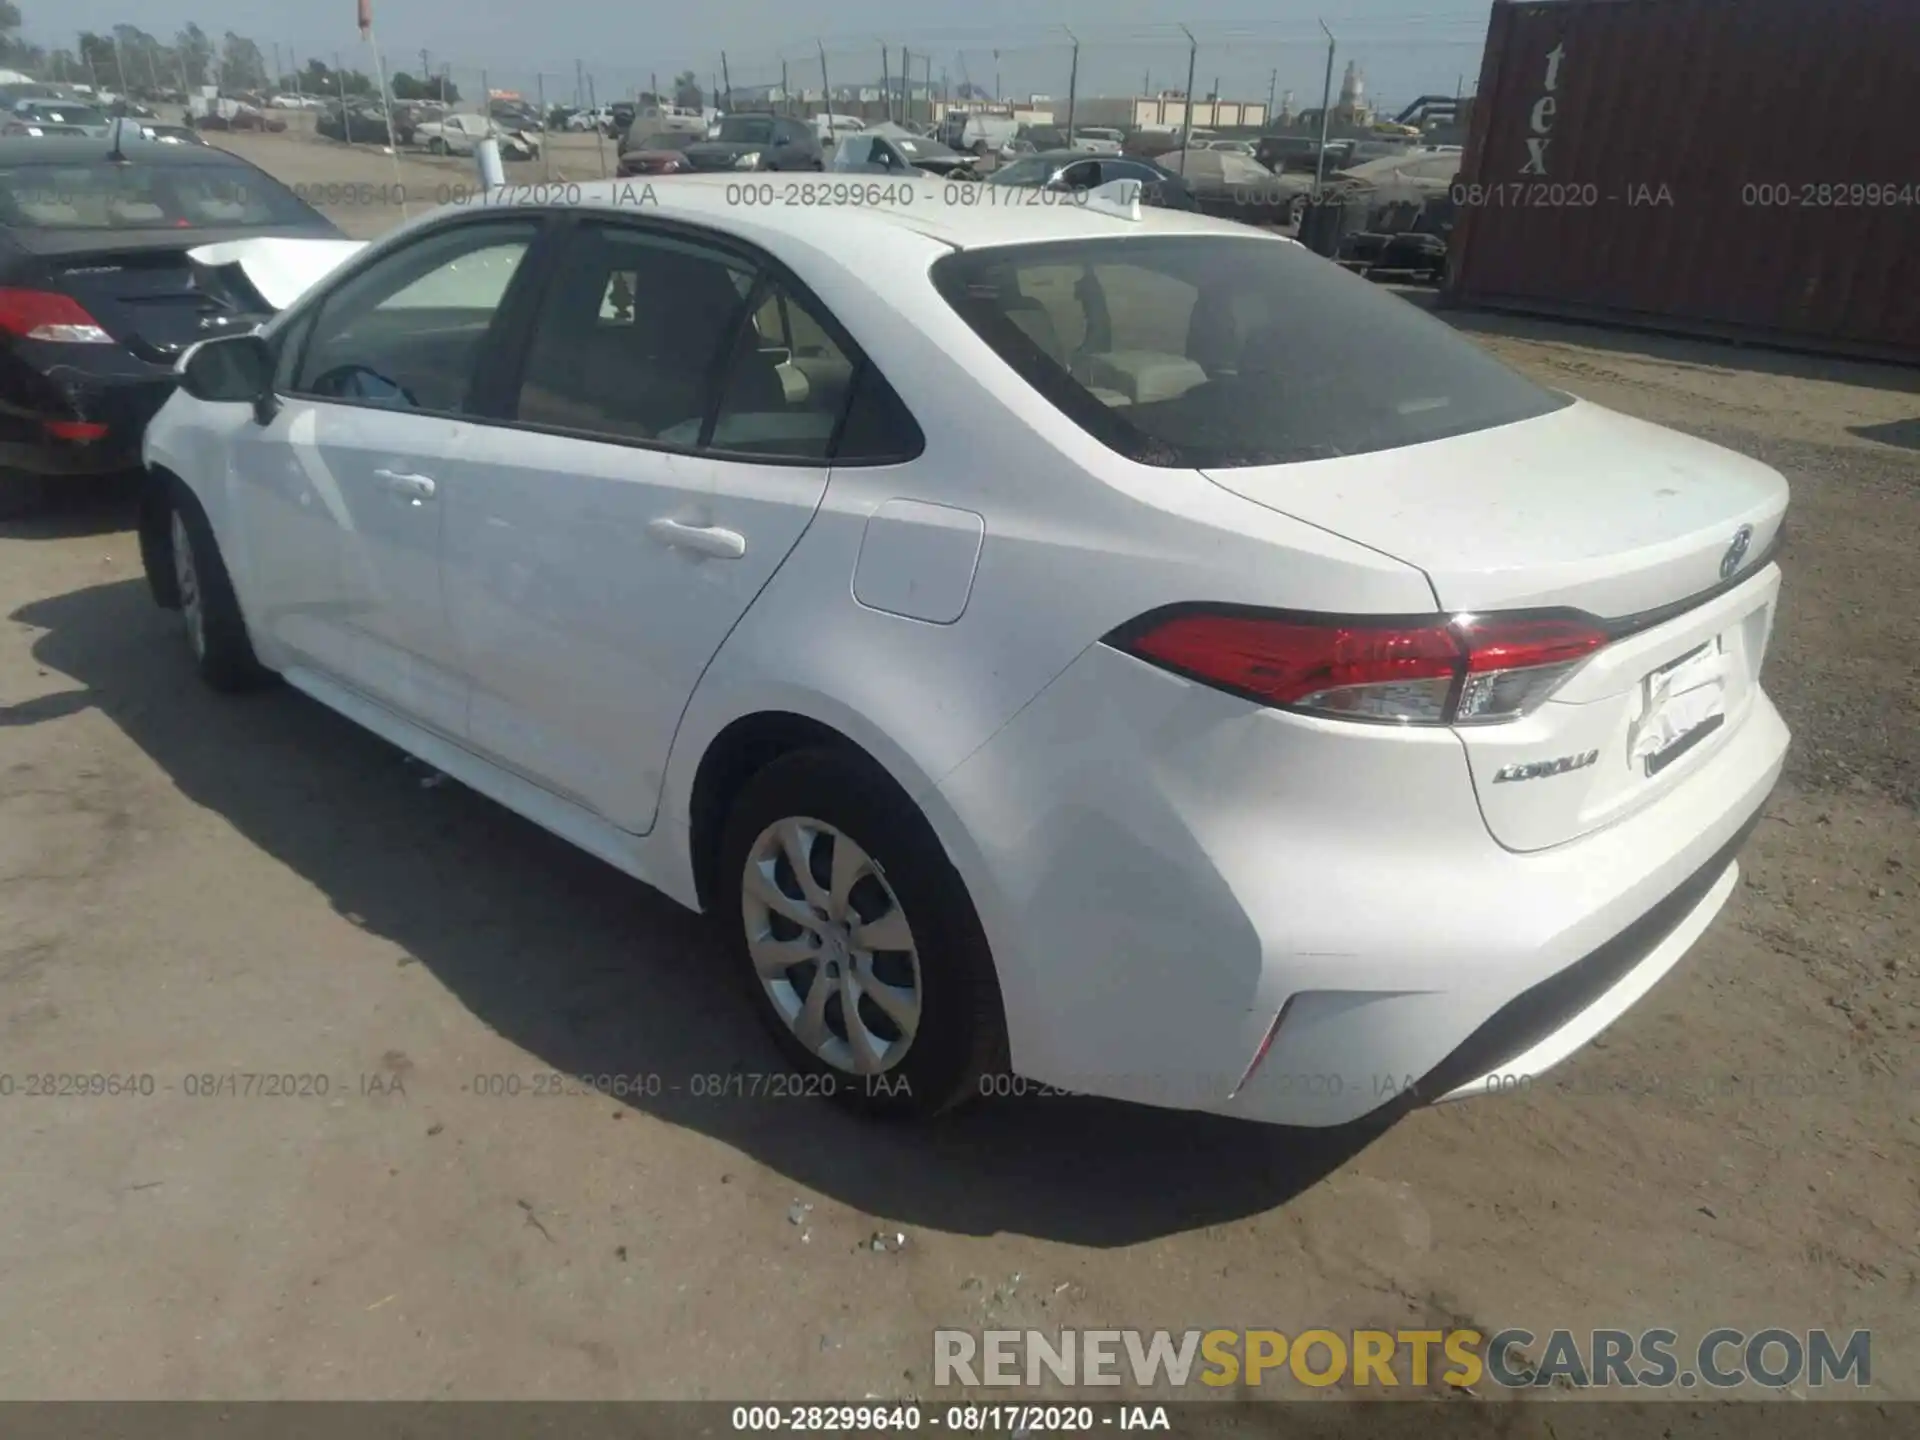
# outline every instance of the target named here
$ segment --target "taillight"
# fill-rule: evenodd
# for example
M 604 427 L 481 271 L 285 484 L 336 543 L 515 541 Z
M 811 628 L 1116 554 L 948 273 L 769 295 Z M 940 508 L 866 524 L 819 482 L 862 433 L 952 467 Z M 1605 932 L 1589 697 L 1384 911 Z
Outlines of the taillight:
M 111 343 L 112 338 L 78 302 L 65 294 L 35 290 L 0 288 L 0 331 L 34 340 L 70 343 Z
M 1465 645 L 1467 673 L 1452 718 L 1454 723 L 1480 723 L 1512 719 L 1528 713 L 1551 694 L 1589 656 L 1607 644 L 1609 636 L 1593 622 L 1578 618 L 1506 616 L 1456 616 L 1452 628 Z
M 1584 659 L 1609 641 L 1604 629 L 1585 618 L 1493 615 L 1382 622 L 1196 609 L 1147 616 L 1108 637 L 1117 648 L 1188 677 L 1276 707 L 1334 718 L 1427 725 L 1491 723 L 1519 718 L 1545 700 Z

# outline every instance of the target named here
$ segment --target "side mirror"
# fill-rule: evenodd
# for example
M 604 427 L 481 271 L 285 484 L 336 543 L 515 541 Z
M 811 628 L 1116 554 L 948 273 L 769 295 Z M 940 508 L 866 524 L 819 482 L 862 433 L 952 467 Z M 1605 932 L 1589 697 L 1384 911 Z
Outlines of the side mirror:
M 191 348 L 180 365 L 181 386 L 194 398 L 207 402 L 253 404 L 258 411 L 271 405 L 274 358 L 271 347 L 257 334 L 251 333 L 203 341 Z

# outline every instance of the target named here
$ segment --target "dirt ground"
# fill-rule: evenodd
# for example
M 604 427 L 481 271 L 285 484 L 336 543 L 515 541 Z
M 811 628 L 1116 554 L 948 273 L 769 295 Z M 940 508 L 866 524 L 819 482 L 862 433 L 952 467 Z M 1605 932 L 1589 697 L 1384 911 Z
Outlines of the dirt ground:
M 704 923 L 458 786 L 431 787 L 395 751 L 291 692 L 221 700 L 192 678 L 175 623 L 146 597 L 124 495 L 102 495 L 0 533 L 0 1073 L 154 1075 L 155 1094 L 0 1099 L 0 1397 L 451 1398 L 930 1397 L 931 1331 L 938 1326 L 1529 1327 L 1872 1329 L 1874 1391 L 1920 1398 L 1920 1047 L 1920 566 L 1920 373 L 1477 315 L 1454 321 L 1542 382 L 1758 455 L 1794 483 L 1784 609 L 1766 680 L 1797 736 L 1788 778 L 1746 854 L 1742 887 L 1688 961 L 1608 1035 L 1528 1095 L 1416 1113 L 1379 1139 L 1293 1133 L 1080 1100 L 981 1105 L 926 1132 L 869 1128 L 814 1100 L 693 1099 L 691 1078 L 773 1068 L 773 1052 L 728 989 Z M 234 139 L 291 183 L 392 182 L 390 161 L 305 138 Z M 532 1093 L 538 1073 L 658 1073 L 683 1091 L 632 1100 Z M 325 1076 L 326 1095 L 194 1095 L 196 1076 Z M 398 208 L 344 203 L 332 211 L 354 234 L 378 234 Z M 405 160 L 406 184 L 463 181 L 464 166 Z M 552 167 L 584 179 L 590 136 Z

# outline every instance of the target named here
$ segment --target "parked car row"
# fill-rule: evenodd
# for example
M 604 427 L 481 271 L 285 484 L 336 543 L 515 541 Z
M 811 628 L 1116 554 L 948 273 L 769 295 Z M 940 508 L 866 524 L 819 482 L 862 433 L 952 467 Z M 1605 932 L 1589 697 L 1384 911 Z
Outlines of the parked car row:
M 491 115 L 451 110 L 435 102 L 392 102 L 390 127 L 387 110 L 373 97 L 350 97 L 346 102 L 334 101 L 316 119 L 316 133 L 324 137 L 350 143 L 420 147 L 439 155 L 472 155 L 479 141 L 491 135 L 498 141 L 503 158 L 513 160 L 537 159 L 542 142 L 537 128 L 521 128 L 515 123 L 527 120 L 531 112 L 510 103 L 494 102 Z

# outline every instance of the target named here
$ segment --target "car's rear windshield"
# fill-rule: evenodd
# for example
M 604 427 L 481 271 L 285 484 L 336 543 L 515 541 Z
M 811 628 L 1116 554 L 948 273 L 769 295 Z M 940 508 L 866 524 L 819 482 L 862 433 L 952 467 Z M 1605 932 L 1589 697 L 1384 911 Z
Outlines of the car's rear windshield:
M 1416 306 L 1290 242 L 1253 235 L 1139 235 L 958 251 L 936 262 L 931 275 L 942 296 L 1007 363 L 1062 413 L 1111 448 L 1145 465 L 1184 468 L 1231 468 L 1331 458 L 1400 448 L 1534 418 L 1571 402 L 1523 378 Z
M 28 122 L 39 121 L 89 127 L 105 126 L 108 122 L 103 112 L 83 105 L 72 105 L 59 102 L 34 102 L 18 108 L 17 115 Z
M 730 143 L 770 143 L 773 137 L 773 118 L 765 116 L 743 116 L 723 118 L 717 140 Z
M 40 162 L 0 167 L 0 224 L 24 230 L 83 230 L 192 229 L 240 226 L 299 227 L 321 224 L 317 213 L 266 174 L 238 164 L 186 163 L 155 157 L 121 165 L 102 161 L 68 165 Z

